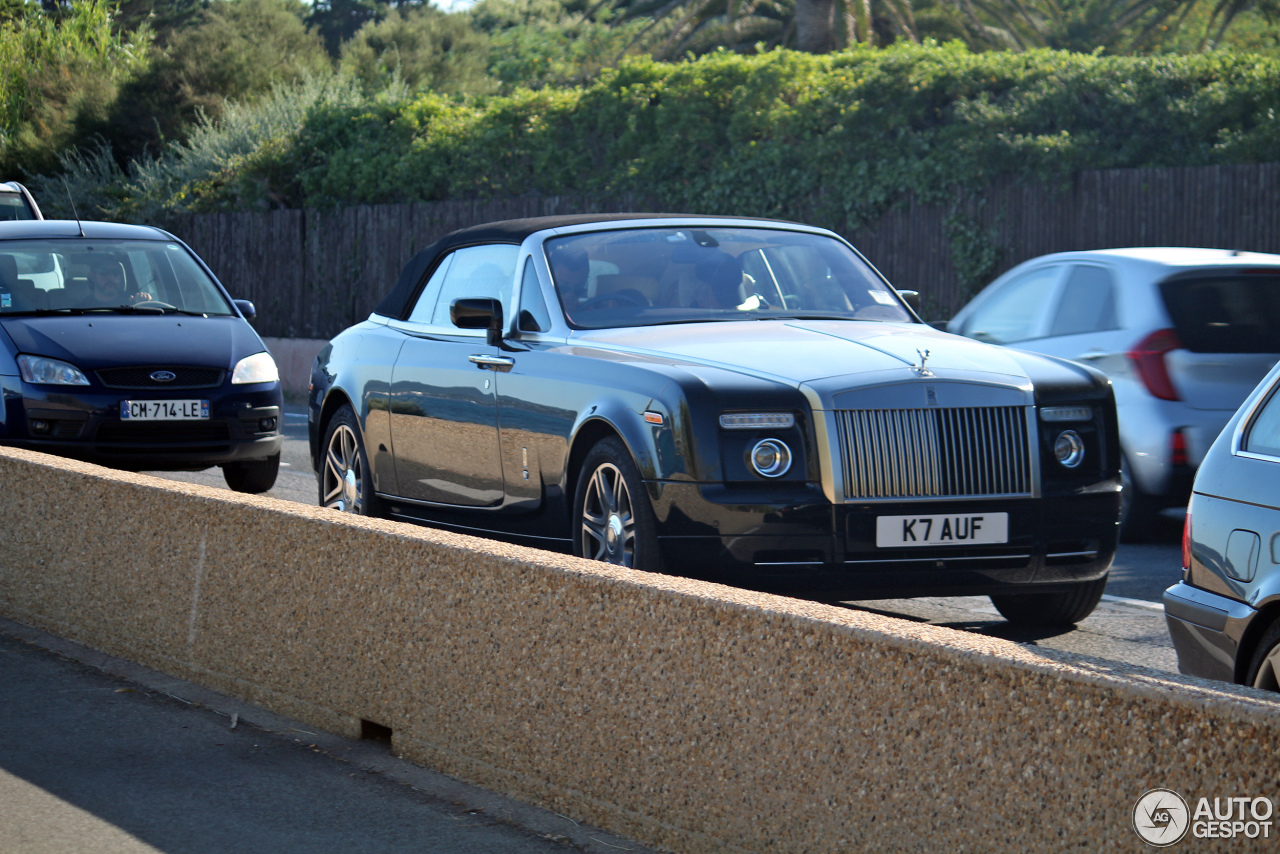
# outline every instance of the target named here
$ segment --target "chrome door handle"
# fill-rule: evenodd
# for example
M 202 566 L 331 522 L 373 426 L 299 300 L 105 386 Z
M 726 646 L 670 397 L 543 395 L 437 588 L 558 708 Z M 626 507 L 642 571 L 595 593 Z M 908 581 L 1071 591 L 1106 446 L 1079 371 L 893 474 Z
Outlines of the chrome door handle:
M 514 366 L 514 359 L 505 357 L 482 354 L 474 354 L 469 357 L 469 361 L 476 364 L 481 367 L 490 368 L 509 368 Z
M 1076 357 L 1076 361 L 1094 361 L 1102 359 L 1108 355 L 1107 352 L 1094 350 L 1080 355 Z

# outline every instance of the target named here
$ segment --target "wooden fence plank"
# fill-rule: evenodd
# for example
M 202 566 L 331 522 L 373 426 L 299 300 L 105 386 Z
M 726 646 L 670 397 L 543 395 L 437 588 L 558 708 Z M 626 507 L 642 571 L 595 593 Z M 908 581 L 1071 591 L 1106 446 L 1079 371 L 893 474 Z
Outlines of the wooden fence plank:
M 837 226 L 895 285 L 920 290 L 924 303 L 940 316 L 949 316 L 966 298 L 952 255 L 945 224 L 954 210 L 968 216 L 999 254 L 993 276 L 1030 257 L 1057 251 L 1143 245 L 1197 245 L 1280 253 L 1280 163 L 1173 169 L 1096 170 L 1079 173 L 1067 188 L 1035 186 L 1006 178 L 956 205 L 922 205 L 908 197 L 878 221 L 856 230 Z M 289 210 L 194 215 L 182 219 L 171 228 L 200 254 L 234 297 L 253 300 L 258 310 L 257 330 L 267 336 L 325 338 L 368 316 L 411 256 L 452 230 L 488 221 L 565 213 L 664 209 L 668 206 L 631 195 L 523 197 L 355 207 L 327 211 Z M 817 197 L 805 208 L 818 208 Z

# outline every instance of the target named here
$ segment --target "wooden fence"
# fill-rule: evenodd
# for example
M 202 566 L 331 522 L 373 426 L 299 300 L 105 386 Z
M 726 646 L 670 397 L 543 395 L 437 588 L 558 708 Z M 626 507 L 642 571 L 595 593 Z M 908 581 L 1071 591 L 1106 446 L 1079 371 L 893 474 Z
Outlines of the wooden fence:
M 1069 186 L 1054 188 L 1005 180 L 951 205 L 924 205 L 908 201 L 889 212 L 871 228 L 849 230 L 844 225 L 797 216 L 845 234 L 898 287 L 920 290 L 930 319 L 948 317 L 967 299 L 969 290 L 1022 260 L 1057 251 L 1148 245 L 1207 246 L 1280 253 L 1280 164 L 1183 168 L 1085 171 Z M 172 226 L 210 265 L 234 297 L 254 300 L 260 316 L 255 324 L 261 334 L 274 337 L 326 338 L 368 315 L 414 253 L 453 229 L 495 220 L 552 214 L 645 209 L 634 197 L 569 197 L 565 196 L 350 207 L 331 211 L 281 211 L 196 215 Z M 974 255 L 980 262 L 956 263 Z M 957 239 L 957 224 L 968 229 Z M 696 211 L 731 215 L 736 211 Z

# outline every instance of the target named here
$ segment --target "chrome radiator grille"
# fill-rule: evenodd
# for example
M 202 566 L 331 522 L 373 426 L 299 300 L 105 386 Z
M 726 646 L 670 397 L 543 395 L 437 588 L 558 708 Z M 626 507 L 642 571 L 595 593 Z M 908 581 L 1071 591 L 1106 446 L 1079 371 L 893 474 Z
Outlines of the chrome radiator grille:
M 847 500 L 874 498 L 913 498 L 1032 494 L 1032 477 L 1026 408 L 1014 406 L 885 410 L 839 410 L 835 412 L 840 455 L 844 465 L 844 493 Z

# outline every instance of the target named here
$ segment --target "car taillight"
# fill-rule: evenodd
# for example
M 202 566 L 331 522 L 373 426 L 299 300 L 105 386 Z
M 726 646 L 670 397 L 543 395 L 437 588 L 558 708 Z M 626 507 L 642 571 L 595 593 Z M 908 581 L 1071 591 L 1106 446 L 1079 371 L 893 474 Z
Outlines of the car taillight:
M 1181 548 L 1182 568 L 1184 572 L 1189 571 L 1191 560 L 1191 537 L 1192 515 L 1189 507 L 1185 517 L 1182 539 Z
M 1170 436 L 1170 461 L 1172 466 L 1177 467 L 1186 467 L 1188 463 L 1187 448 L 1185 435 L 1182 429 L 1177 429 L 1172 432 Z
M 1136 344 L 1126 355 L 1134 364 L 1143 383 L 1151 394 L 1160 399 L 1175 401 L 1180 399 L 1169 375 L 1165 360 L 1165 354 L 1182 346 L 1174 329 L 1163 329 L 1152 333 Z

